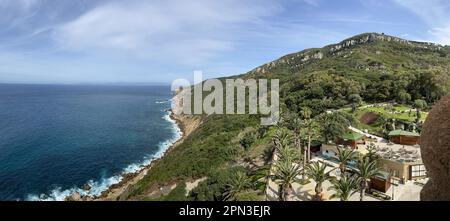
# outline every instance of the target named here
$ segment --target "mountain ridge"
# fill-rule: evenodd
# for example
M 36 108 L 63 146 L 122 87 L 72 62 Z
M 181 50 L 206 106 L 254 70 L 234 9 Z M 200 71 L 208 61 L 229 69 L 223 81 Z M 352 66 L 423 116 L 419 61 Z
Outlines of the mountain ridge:
M 391 42 L 395 42 L 410 46 L 417 48 L 434 51 L 439 51 L 449 46 L 444 46 L 436 43 L 428 42 L 423 42 L 408 40 L 398 37 L 373 32 L 371 33 L 364 33 L 353 36 L 346 39 L 338 43 L 332 44 L 327 45 L 321 48 L 311 48 L 305 49 L 301 51 L 288 54 L 281 57 L 273 61 L 269 62 L 257 67 L 250 71 L 245 74 L 256 74 L 260 73 L 264 74 L 275 66 L 277 65 L 284 64 L 291 65 L 293 62 L 290 60 L 299 60 L 303 62 L 306 62 L 310 60 L 320 60 L 327 56 L 340 55 L 340 52 L 351 47 L 363 45 L 379 41 Z
M 354 103 L 355 97 L 369 103 L 377 103 L 395 100 L 406 105 L 413 105 L 418 99 L 431 105 L 450 91 L 450 48 L 431 43 L 409 41 L 396 37 L 373 33 L 365 33 L 344 40 L 337 44 L 328 45 L 322 48 L 308 49 L 287 55 L 258 67 L 244 74 L 233 76 L 229 78 L 253 78 L 280 79 L 280 111 L 284 117 L 298 116 L 305 106 L 310 109 L 312 119 L 332 109 L 339 109 Z M 189 193 L 180 195 L 178 200 L 220 200 L 236 170 L 242 171 L 260 178 L 258 174 L 265 174 L 273 152 L 272 135 L 267 128 L 260 125 L 260 115 L 216 115 L 195 115 L 203 122 L 186 139 L 163 158 L 154 164 L 145 177 L 130 188 L 122 199 L 149 199 L 148 196 L 159 189 L 176 185 L 181 187 L 191 181 L 208 177 Z M 263 192 L 256 187 L 241 197 L 245 200 L 263 200 Z

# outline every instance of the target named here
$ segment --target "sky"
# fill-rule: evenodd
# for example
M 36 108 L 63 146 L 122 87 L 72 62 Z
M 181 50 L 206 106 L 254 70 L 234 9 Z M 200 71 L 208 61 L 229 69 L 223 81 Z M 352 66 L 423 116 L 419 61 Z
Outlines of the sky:
M 287 54 L 314 47 L 322 47 L 364 32 L 379 32 L 411 40 L 428 41 L 443 44 L 450 44 L 450 1 L 441 0 L 229 0 L 80 0 L 0 0 L 0 83 L 34 83 L 57 84 L 104 83 L 169 83 L 178 78 L 191 79 L 195 70 L 203 71 L 205 78 L 240 74 Z

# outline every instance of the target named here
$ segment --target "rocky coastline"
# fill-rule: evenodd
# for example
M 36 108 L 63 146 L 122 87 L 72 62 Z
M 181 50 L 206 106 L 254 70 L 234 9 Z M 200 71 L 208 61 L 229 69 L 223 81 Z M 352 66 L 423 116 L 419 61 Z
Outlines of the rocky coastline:
M 121 180 L 119 183 L 111 185 L 108 189 L 102 192 L 100 196 L 96 196 L 82 195 L 81 193 L 77 192 L 74 193 L 65 198 L 65 201 L 110 201 L 125 200 L 120 197 L 130 188 L 145 176 L 151 169 L 153 165 L 163 158 L 169 153 L 177 146 L 182 143 L 185 138 L 192 130 L 186 129 L 189 119 L 187 116 L 174 114 L 171 108 L 164 111 L 171 113 L 168 115 L 177 125 L 181 132 L 180 138 L 169 147 L 167 149 L 164 153 L 162 157 L 152 159 L 152 162 L 138 171 L 134 173 L 128 173 L 123 175 Z M 91 187 L 87 184 L 82 187 L 85 191 L 89 192 Z

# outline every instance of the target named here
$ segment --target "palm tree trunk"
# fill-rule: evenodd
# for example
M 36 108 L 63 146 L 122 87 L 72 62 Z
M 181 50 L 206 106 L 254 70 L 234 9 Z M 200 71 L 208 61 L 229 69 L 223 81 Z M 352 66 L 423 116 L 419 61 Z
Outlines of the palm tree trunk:
M 308 145 L 307 149 L 308 147 L 307 151 L 308 157 L 308 163 L 311 159 L 311 154 L 310 150 L 311 146 L 311 136 L 308 132 Z
M 322 189 L 322 185 L 321 183 L 317 183 L 315 188 L 316 196 L 315 194 L 315 199 L 316 201 L 320 201 L 322 200 L 321 197 Z
M 366 189 L 367 183 L 364 179 L 363 181 L 361 181 L 360 197 L 360 201 L 364 201 L 365 191 Z
M 279 185 L 279 192 L 278 193 L 279 201 L 284 201 L 284 194 L 283 196 L 284 190 L 284 185 Z
M 341 177 L 344 177 L 345 175 L 345 163 L 340 163 L 339 167 L 341 172 Z
M 289 197 L 290 193 L 292 187 L 290 185 L 286 187 L 285 186 L 283 193 L 284 202 L 285 201 L 289 201 Z

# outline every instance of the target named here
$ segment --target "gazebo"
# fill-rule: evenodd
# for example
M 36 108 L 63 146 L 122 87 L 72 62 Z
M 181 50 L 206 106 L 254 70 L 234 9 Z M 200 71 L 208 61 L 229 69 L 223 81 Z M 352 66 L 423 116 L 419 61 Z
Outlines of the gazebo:
M 395 131 L 391 131 L 388 136 L 389 136 L 390 141 L 397 144 L 406 145 L 416 145 L 420 144 L 420 134 L 413 132 L 406 131 L 402 130 L 393 130 Z

